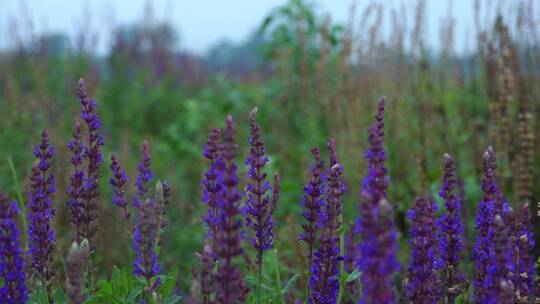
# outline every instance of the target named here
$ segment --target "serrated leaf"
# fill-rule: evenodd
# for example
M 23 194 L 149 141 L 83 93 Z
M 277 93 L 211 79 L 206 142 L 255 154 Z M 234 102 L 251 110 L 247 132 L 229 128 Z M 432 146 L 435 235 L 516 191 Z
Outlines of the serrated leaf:
M 348 283 L 352 282 L 356 280 L 360 277 L 361 273 L 362 272 L 358 269 L 360 268 L 356 268 L 355 270 L 348 275 L 345 281 Z

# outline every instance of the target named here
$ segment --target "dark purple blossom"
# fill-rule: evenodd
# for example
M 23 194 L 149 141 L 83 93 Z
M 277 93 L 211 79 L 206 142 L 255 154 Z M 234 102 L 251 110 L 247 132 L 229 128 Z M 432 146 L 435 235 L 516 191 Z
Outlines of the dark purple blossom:
M 232 117 L 229 115 L 226 120 L 226 126 L 223 132 L 223 143 L 220 148 L 221 154 L 223 161 L 222 188 L 219 212 L 218 233 L 217 238 L 219 246 L 217 246 L 216 254 L 220 262 L 220 267 L 216 276 L 216 299 L 219 304 L 228 304 L 241 303 L 245 302 L 247 294 L 249 290 L 245 285 L 242 274 L 238 268 L 234 263 L 233 259 L 243 253 L 240 243 L 242 238 L 241 230 L 243 225 L 240 213 L 240 209 L 239 205 L 241 197 L 238 186 L 237 166 L 235 160 L 238 146 L 234 139 L 235 135 L 235 131 Z
M 19 210 L 15 202 L 10 200 L 0 191 L 0 277 L 3 281 L 3 285 L 0 288 L 0 303 L 13 304 L 25 304 L 28 297 L 28 292 L 25 281 L 24 263 L 20 240 L 20 232 L 16 225 L 16 218 L 19 214 Z
M 407 216 L 411 222 L 409 233 L 410 238 L 408 242 L 411 249 L 411 255 L 408 268 L 409 276 L 408 280 L 405 286 L 406 296 L 411 303 L 415 303 L 436 304 L 441 298 L 441 281 L 437 273 L 440 264 L 438 262 L 438 251 L 436 231 L 436 223 L 435 214 L 438 208 L 433 201 L 426 197 L 419 197 L 414 203 L 411 209 L 408 211 Z
M 326 200 L 320 211 L 318 227 L 322 230 L 319 239 L 319 248 L 313 253 L 313 262 L 311 267 L 312 275 L 309 283 L 311 291 L 310 297 L 307 303 L 320 304 L 331 304 L 336 303 L 337 297 L 339 290 L 339 264 L 344 258 L 340 256 L 339 239 L 339 229 L 341 225 L 341 221 L 340 216 L 342 211 L 341 198 L 344 192 L 343 182 L 341 178 L 343 171 L 343 167 L 337 162 L 335 150 L 335 143 L 333 139 L 329 139 L 328 147 L 331 157 L 331 167 L 328 174 L 328 184 Z
M 148 196 L 148 183 L 152 177 L 152 173 L 150 167 L 151 162 L 148 142 L 144 141 L 142 145 L 142 161 L 138 167 L 138 174 L 136 184 L 138 188 L 138 197 L 134 197 L 134 206 L 136 210 L 136 215 L 132 243 L 132 247 L 136 255 L 134 263 L 134 274 L 145 279 L 151 289 L 155 288 L 159 281 L 152 282 L 153 278 L 158 275 L 161 269 L 158 263 L 158 258 L 156 251 L 157 241 L 161 226 L 160 222 L 161 212 L 155 198 Z
M 28 239 L 29 253 L 32 267 L 45 287 L 50 293 L 52 281 L 55 273 L 53 266 L 56 238 L 55 233 L 52 227 L 52 223 L 55 213 L 52 203 L 51 197 L 55 190 L 55 176 L 51 169 L 51 160 L 55 155 L 55 151 L 53 146 L 49 144 L 48 131 L 45 129 L 42 134 L 41 143 L 34 148 L 34 155 L 37 159 L 37 163 L 32 167 L 32 171 L 30 177 L 30 185 L 28 211 L 27 215 L 28 221 Z
M 85 214 L 83 204 L 83 194 L 84 172 L 82 167 L 85 156 L 83 153 L 85 146 L 82 141 L 81 126 L 78 120 L 75 124 L 73 134 L 73 139 L 69 142 L 68 147 L 71 153 L 70 161 L 73 167 L 73 171 L 70 177 L 70 182 L 67 189 L 68 198 L 67 205 L 71 215 L 71 220 L 72 224 L 76 230 L 76 238 L 77 242 L 81 241 L 84 234 L 84 227 Z
M 493 149 L 490 145 L 486 150 L 483 157 L 483 167 L 484 175 L 482 181 L 483 198 L 479 203 L 477 208 L 476 227 L 476 241 L 473 248 L 472 254 L 472 258 L 474 262 L 475 270 L 473 282 L 474 294 L 474 299 L 476 303 L 480 303 L 487 295 L 486 283 L 485 282 L 487 274 L 489 262 L 489 255 L 492 248 L 491 231 L 494 216 L 497 214 L 502 214 L 502 205 L 499 201 L 501 194 L 497 184 L 496 167 L 497 167 L 495 155 Z
M 214 256 L 215 255 L 210 245 L 206 244 L 203 248 L 202 253 L 196 253 L 200 263 L 201 269 L 197 275 L 201 290 L 200 295 L 202 299 L 201 304 L 213 304 L 212 295 L 214 292 L 215 281 L 214 279 L 215 275 L 214 270 L 216 263 Z
M 519 221 L 517 228 L 517 234 L 514 246 L 515 254 L 515 267 L 516 267 L 514 283 L 516 290 L 515 294 L 517 303 L 527 303 L 528 299 L 531 294 L 534 274 L 534 258 L 532 251 L 535 245 L 535 240 L 531 218 L 531 211 L 528 203 L 525 203 L 521 210 Z
M 207 226 L 208 230 L 208 236 L 212 248 L 212 252 L 216 252 L 217 242 L 217 231 L 219 222 L 218 209 L 218 205 L 222 186 L 223 162 L 219 153 L 221 134 L 221 129 L 213 129 L 208 138 L 204 151 L 204 155 L 210 162 L 208 170 L 205 173 L 202 181 L 203 191 L 202 201 L 207 205 L 207 214 L 203 216 L 203 220 Z
M 359 210 L 359 217 L 356 224 L 356 229 L 361 238 L 361 242 L 358 248 L 357 265 L 362 273 L 361 280 L 363 287 L 360 303 L 395 303 L 395 294 L 392 285 L 392 277 L 399 268 L 396 256 L 397 246 L 396 240 L 397 234 L 394 225 L 392 212 L 393 208 L 387 201 L 387 190 L 389 183 L 385 162 L 387 158 L 384 148 L 383 116 L 386 99 L 382 98 L 378 105 L 378 110 L 375 116 L 375 123 L 368 129 L 368 141 L 369 147 L 365 153 L 368 171 L 363 183 L 360 195 Z
M 325 191 L 324 186 L 324 173 L 325 167 L 324 162 L 321 158 L 319 148 L 312 148 L 311 152 L 314 158 L 314 162 L 312 166 L 308 182 L 304 188 L 304 194 L 302 204 L 303 209 L 302 216 L 308 221 L 302 225 L 303 232 L 299 234 L 299 239 L 307 244 L 308 248 L 307 255 L 309 268 L 310 266 L 311 268 L 313 251 L 318 235 L 318 224 L 320 209 L 324 202 L 323 192 Z
M 461 202 L 459 197 L 456 193 L 455 163 L 449 154 L 444 154 L 444 174 L 442 180 L 442 184 L 439 195 L 444 201 L 446 211 L 441 217 L 438 223 L 439 233 L 439 242 L 442 265 L 442 278 L 444 290 L 443 290 L 447 303 L 455 303 L 455 299 L 463 291 L 465 277 L 460 270 L 461 257 L 464 247 L 464 242 L 462 222 L 460 217 L 461 211 Z
M 112 203 L 122 209 L 124 213 L 124 217 L 129 220 L 130 214 L 127 210 L 128 202 L 125 196 L 124 186 L 129 179 L 125 171 L 121 168 L 117 158 L 113 153 L 111 156 L 111 163 L 110 167 L 112 174 L 109 180 L 109 184 L 113 186 L 113 190 Z
M 481 301 L 481 303 L 490 303 L 495 304 L 504 303 L 504 299 L 508 300 L 508 291 L 504 290 L 501 286 L 505 281 L 511 284 L 511 279 L 510 275 L 514 270 L 514 266 L 512 258 L 512 251 L 511 242 L 508 236 L 509 229 L 500 214 L 496 214 L 493 219 L 493 223 L 490 232 L 493 245 L 492 250 L 489 251 L 488 258 L 487 272 L 484 282 L 485 293 L 484 297 Z
M 247 186 L 246 219 L 247 225 L 254 231 L 254 236 L 252 239 L 252 246 L 258 251 L 256 264 L 261 265 L 263 252 L 272 248 L 274 236 L 273 229 L 275 225 L 272 215 L 273 208 L 270 198 L 267 193 L 270 188 L 270 184 L 267 179 L 267 174 L 263 171 L 265 166 L 269 160 L 266 154 L 264 143 L 261 134 L 260 128 L 255 119 L 257 108 L 254 108 L 249 115 L 250 131 L 249 141 L 250 147 L 246 163 L 249 167 L 248 172 L 248 177 L 249 181 Z

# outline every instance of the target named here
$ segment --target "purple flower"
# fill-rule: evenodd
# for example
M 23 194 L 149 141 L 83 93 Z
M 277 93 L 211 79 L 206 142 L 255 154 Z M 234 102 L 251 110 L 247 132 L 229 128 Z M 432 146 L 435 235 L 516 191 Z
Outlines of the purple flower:
M 71 162 L 74 167 L 68 191 L 68 203 L 72 216 L 72 222 L 77 229 L 76 241 L 80 242 L 84 238 L 89 239 L 91 251 L 93 246 L 93 237 L 97 230 L 98 205 L 99 189 L 99 180 L 102 176 L 101 167 L 103 160 L 101 148 L 104 144 L 103 138 L 100 132 L 101 126 L 100 118 L 96 112 L 97 106 L 94 99 L 89 99 L 83 79 L 80 79 L 77 88 L 77 93 L 81 106 L 80 117 L 85 123 L 87 129 L 86 144 L 82 143 L 81 127 L 79 122 L 76 123 L 72 141 L 67 145 L 72 153 Z M 86 168 L 83 168 L 84 163 L 86 159 Z
M 267 192 L 270 188 L 270 184 L 267 180 L 267 174 L 263 172 L 264 167 L 269 160 L 266 156 L 264 142 L 261 136 L 260 128 L 254 119 L 258 108 L 254 108 L 249 115 L 250 131 L 249 141 L 250 147 L 246 163 L 249 167 L 248 174 L 249 181 L 247 187 L 247 192 L 246 211 L 247 216 L 246 221 L 248 226 L 253 230 L 255 235 L 252 239 L 252 245 L 258 252 L 256 264 L 262 265 L 262 256 L 264 251 L 269 250 L 273 247 L 273 237 L 274 239 L 273 229 L 275 225 L 272 215 L 273 207 Z
M 71 214 L 71 220 L 72 224 L 76 230 L 76 238 L 77 242 L 81 241 L 83 237 L 85 228 L 84 224 L 85 218 L 85 212 L 83 204 L 83 185 L 84 179 L 83 162 L 85 159 L 83 152 L 85 148 L 84 144 L 82 141 L 81 127 L 78 121 L 75 124 L 73 134 L 73 139 L 69 142 L 68 147 L 71 153 L 70 161 L 73 167 L 73 172 L 70 176 L 70 182 L 67 188 L 68 199 L 67 204 L 69 210 Z
M 210 134 L 207 141 L 204 152 L 204 156 L 210 161 L 209 167 L 202 180 L 203 192 L 202 200 L 206 204 L 208 209 L 207 213 L 203 218 L 203 220 L 207 226 L 208 230 L 208 237 L 212 248 L 212 252 L 216 252 L 217 243 L 216 239 L 219 219 L 218 212 L 218 203 L 222 186 L 223 162 L 219 153 L 221 134 L 221 129 L 213 129 Z
M 509 229 L 500 214 L 496 214 L 493 220 L 493 223 L 490 232 L 492 238 L 493 244 L 492 250 L 489 251 L 488 258 L 487 273 L 484 281 L 485 295 L 481 302 L 482 303 L 490 303 L 494 304 L 499 303 L 509 303 L 502 301 L 508 297 L 507 291 L 501 288 L 504 281 L 511 283 L 510 273 L 514 272 L 514 267 L 512 259 L 512 250 L 511 243 L 508 237 Z
M 215 275 L 214 270 L 216 263 L 212 249 L 210 245 L 206 244 L 203 248 L 202 253 L 196 253 L 200 263 L 201 269 L 197 276 L 201 289 L 202 304 L 210 304 L 214 303 L 211 298 L 214 291 L 215 280 L 214 279 Z
M 15 218 L 18 216 L 19 210 L 15 202 L 10 202 L 8 198 L 0 191 L 0 276 L 3 280 L 3 284 L 0 288 L 0 303 L 15 304 L 25 304 L 28 297 L 28 292 L 25 281 L 24 262 L 20 242 L 20 232 L 16 226 Z
M 535 245 L 535 241 L 531 219 L 531 212 L 528 203 L 525 203 L 522 208 L 520 215 L 520 220 L 517 226 L 517 233 L 514 244 L 515 256 L 515 265 L 516 269 L 514 277 L 514 285 L 516 289 L 516 301 L 520 303 L 526 303 L 531 293 L 534 273 L 534 256 L 532 255 L 532 251 Z
M 411 249 L 411 256 L 408 267 L 409 275 L 409 279 L 405 286 L 406 295 L 408 300 L 412 303 L 438 303 L 442 296 L 441 289 L 441 282 L 436 271 L 439 269 L 437 246 L 436 225 L 435 212 L 437 211 L 437 207 L 433 201 L 425 197 L 420 197 L 414 203 L 411 209 L 408 211 L 407 216 L 411 222 L 409 233 L 410 238 L 408 242 Z
M 241 255 L 243 251 L 240 244 L 242 238 L 241 231 L 243 224 L 240 215 L 240 209 L 239 205 L 241 198 L 240 192 L 237 190 L 238 184 L 237 167 L 235 160 L 238 147 L 234 139 L 235 133 L 232 117 L 229 115 L 226 120 L 226 126 L 223 133 L 223 143 L 220 147 L 220 153 L 223 159 L 222 186 L 220 205 L 218 211 L 219 218 L 217 239 L 218 243 L 216 250 L 217 257 L 220 261 L 220 267 L 216 276 L 216 299 L 219 304 L 226 304 L 243 303 L 246 299 L 247 294 L 249 290 L 245 285 L 242 274 L 233 262 L 234 258 Z
M 368 172 L 364 180 L 360 194 L 359 211 L 359 217 L 356 224 L 356 229 L 361 238 L 361 243 L 359 244 L 357 265 L 362 273 L 361 279 L 363 286 L 361 303 L 395 303 L 395 296 L 392 284 L 392 277 L 399 267 L 396 257 L 397 245 L 396 241 L 397 235 L 393 222 L 392 207 L 387 201 L 387 190 L 389 182 L 385 165 L 386 153 L 384 149 L 383 130 L 384 125 L 383 118 L 386 99 L 382 98 L 378 105 L 378 111 L 375 117 L 375 124 L 370 127 L 368 133 L 368 139 L 369 147 L 365 154 L 367 162 Z
M 444 154 L 444 174 L 442 180 L 442 184 L 439 195 L 443 199 L 446 210 L 438 222 L 439 234 L 439 243 L 442 262 L 442 276 L 444 287 L 444 292 L 447 303 L 454 303 L 456 298 L 463 290 L 465 277 L 459 268 L 460 264 L 461 256 L 464 246 L 463 230 L 460 216 L 461 202 L 456 192 L 455 163 L 449 154 Z
M 113 191 L 112 202 L 115 205 L 123 209 L 125 219 L 129 219 L 130 213 L 127 211 L 128 201 L 125 196 L 125 192 L 123 189 L 128 179 L 125 171 L 121 168 L 117 158 L 113 153 L 111 156 L 111 163 L 110 167 L 112 174 L 109 180 L 110 185 L 112 185 L 114 189 Z
M 314 158 L 314 162 L 311 168 L 311 172 L 308 183 L 304 188 L 304 193 L 302 205 L 303 209 L 302 216 L 306 219 L 307 223 L 302 224 L 303 232 L 299 234 L 299 239 L 308 245 L 308 255 L 307 253 L 309 267 L 311 268 L 314 246 L 318 236 L 318 229 L 317 225 L 319 218 L 320 209 L 324 202 L 323 193 L 325 191 L 324 184 L 325 177 L 324 174 L 324 162 L 321 158 L 319 148 L 312 148 L 311 152 Z
M 492 147 L 490 145 L 486 150 L 483 157 L 483 167 L 484 175 L 482 182 L 483 198 L 479 203 L 477 208 L 476 227 L 476 241 L 473 247 L 472 258 L 474 262 L 475 270 L 473 282 L 474 294 L 474 298 L 475 302 L 482 302 L 487 295 L 486 283 L 485 282 L 487 274 L 489 262 L 489 255 L 492 248 L 492 234 L 490 233 L 493 219 L 496 214 L 502 214 L 502 206 L 501 193 L 497 184 L 496 167 L 497 167 L 495 155 Z
M 27 217 L 28 219 L 28 231 L 29 253 L 32 267 L 45 287 L 50 292 L 51 286 L 55 273 L 53 266 L 54 258 L 53 258 L 56 240 L 55 233 L 52 227 L 52 223 L 55 213 L 52 203 L 51 197 L 55 190 L 55 176 L 51 169 L 50 160 L 54 157 L 55 153 L 54 147 L 49 144 L 48 131 L 45 129 L 42 134 L 41 144 L 36 146 L 34 150 L 34 156 L 39 160 L 32 168 L 32 172 L 29 178 L 30 182 L 29 200 Z
M 153 173 L 150 168 L 151 164 L 151 160 L 149 150 L 149 145 L 146 139 L 143 143 L 141 148 L 142 152 L 142 161 L 138 165 L 138 173 L 135 185 L 137 188 L 137 196 L 134 201 L 135 206 L 142 204 L 144 199 L 146 196 L 149 190 L 148 182 L 153 178 Z
M 138 167 L 138 174 L 136 184 L 138 188 L 138 197 L 134 197 L 134 206 L 136 210 L 136 215 L 132 243 L 132 247 L 136 255 L 134 263 L 134 274 L 144 278 L 152 289 L 157 287 L 158 281 L 152 283 L 152 279 L 160 272 L 160 268 L 156 251 L 157 242 L 160 229 L 160 220 L 161 212 L 155 199 L 147 196 L 148 188 L 147 182 L 153 177 L 150 168 L 149 144 L 145 140 L 142 145 L 142 161 Z
M 343 167 L 337 162 L 335 150 L 335 142 L 331 138 L 328 143 L 332 166 L 329 171 L 328 176 L 328 187 L 325 204 L 321 208 L 318 225 L 321 230 L 319 241 L 319 247 L 315 252 L 313 256 L 313 262 L 311 267 L 312 275 L 309 283 L 311 291 L 310 297 L 307 303 L 328 304 L 336 302 L 339 289 L 339 272 L 338 265 L 344 258 L 340 256 L 339 239 L 339 229 L 341 225 L 340 215 L 342 211 L 341 198 L 344 192 L 343 181 L 340 179 L 343 172 Z

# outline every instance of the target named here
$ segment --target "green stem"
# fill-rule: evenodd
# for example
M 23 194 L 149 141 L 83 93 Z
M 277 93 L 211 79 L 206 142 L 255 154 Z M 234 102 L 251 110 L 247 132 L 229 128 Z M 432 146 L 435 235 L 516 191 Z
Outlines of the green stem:
M 261 249 L 258 253 L 257 278 L 256 303 L 258 304 L 262 304 L 262 283 L 263 269 L 262 265 L 263 263 L 262 258 L 263 260 L 263 252 Z
M 346 279 L 346 275 L 344 267 L 344 263 L 343 259 L 340 263 L 340 283 L 338 296 L 337 303 L 335 304 L 341 304 L 345 287 Z M 341 227 L 340 238 L 340 256 L 345 256 L 345 247 L 344 242 L 345 230 L 346 230 L 344 226 Z M 342 216 L 340 213 L 339 217 L 339 221 L 343 226 Z
M 279 267 L 277 253 L 277 249 L 272 249 L 273 261 L 276 278 L 277 285 L 277 289 L 280 295 L 280 299 L 282 304 L 285 304 L 284 294 L 282 292 L 282 285 L 280 276 L 280 272 Z
M 24 246 L 24 251 L 27 251 L 28 247 L 27 240 L 27 232 L 26 234 L 27 227 L 27 223 L 26 208 L 21 191 L 20 185 L 18 179 L 18 178 L 13 161 L 11 157 L 8 157 L 7 159 L 12 175 L 12 176 L 16 190 L 16 192 L 19 202 L 19 207 L 21 211 L 22 232 L 23 236 L 22 238 Z

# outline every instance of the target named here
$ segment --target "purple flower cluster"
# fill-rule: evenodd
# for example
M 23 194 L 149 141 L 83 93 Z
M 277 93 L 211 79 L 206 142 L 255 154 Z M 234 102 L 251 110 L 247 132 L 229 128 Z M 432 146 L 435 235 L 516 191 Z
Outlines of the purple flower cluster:
M 534 274 L 534 256 L 532 255 L 532 251 L 535 245 L 535 241 L 532 222 L 531 221 L 531 211 L 528 203 L 525 203 L 522 208 L 520 214 L 519 222 L 516 227 L 517 233 L 513 246 L 515 251 L 515 262 L 514 281 L 516 302 L 521 303 L 526 303 L 531 293 Z
M 28 211 L 27 215 L 28 221 L 28 242 L 31 265 L 43 284 L 49 292 L 55 272 L 53 267 L 56 238 L 55 233 L 52 227 L 52 223 L 55 213 L 52 203 L 51 197 L 55 190 L 55 177 L 54 172 L 51 172 L 51 160 L 55 154 L 55 148 L 49 144 L 48 130 L 44 129 L 41 138 L 41 143 L 34 148 L 34 155 L 37 159 L 36 164 L 32 167 L 32 171 L 30 177 L 30 183 Z
M 243 251 L 240 244 L 242 238 L 241 231 L 243 224 L 240 215 L 240 209 L 239 205 L 241 198 L 240 192 L 237 190 L 238 184 L 237 167 L 235 160 L 238 147 L 235 141 L 235 131 L 232 117 L 229 115 L 226 120 L 226 126 L 223 133 L 223 143 L 221 146 L 221 156 L 223 159 L 222 185 L 222 190 L 218 213 L 219 218 L 217 240 L 219 245 L 216 250 L 216 254 L 220 261 L 220 267 L 216 276 L 217 281 L 216 292 L 216 299 L 219 304 L 226 304 L 243 303 L 246 299 L 249 290 L 245 285 L 242 274 L 233 262 L 234 258 L 241 255 Z
M 148 197 L 148 183 L 152 178 L 153 174 L 150 168 L 151 162 L 148 142 L 144 141 L 142 145 L 142 160 L 138 166 L 138 174 L 136 184 L 138 191 L 138 197 L 134 197 L 134 206 L 136 210 L 136 216 L 133 234 L 132 245 L 136 258 L 133 264 L 135 275 L 145 278 L 148 284 L 151 284 L 151 280 L 161 271 L 160 267 L 158 263 L 158 257 L 155 250 L 160 228 L 160 220 L 161 212 L 154 197 Z M 150 287 L 155 288 L 159 283 L 157 280 Z
M 491 146 L 486 149 L 483 158 L 483 167 L 484 175 L 482 182 L 483 197 L 478 206 L 478 211 L 476 221 L 476 233 L 477 231 L 476 241 L 473 248 L 472 257 L 475 266 L 475 270 L 473 283 L 474 293 L 474 298 L 477 303 L 483 301 L 487 295 L 488 290 L 485 282 L 488 274 L 489 258 L 492 247 L 492 235 L 491 231 L 494 217 L 502 214 L 502 202 L 500 202 L 500 191 L 497 184 L 496 167 L 497 167 L 495 155 Z
M 109 180 L 109 184 L 113 186 L 113 190 L 112 203 L 122 209 L 124 213 L 124 216 L 127 220 L 131 216 L 127 209 L 128 205 L 128 201 L 125 196 L 124 186 L 129 179 L 125 171 L 121 168 L 118 159 L 113 153 L 111 156 L 111 163 L 110 167 L 112 175 Z
M 213 129 L 210 134 L 204 150 L 204 155 L 210 162 L 208 170 L 205 173 L 202 183 L 203 189 L 202 201 L 208 205 L 208 213 L 202 218 L 208 228 L 208 239 L 210 240 L 212 252 L 215 252 L 217 245 L 217 231 L 219 223 L 218 206 L 219 202 L 218 201 L 222 185 L 223 164 L 219 149 L 220 149 L 221 131 L 220 129 Z
M 383 118 L 386 99 L 382 98 L 378 105 L 378 110 L 375 116 L 375 124 L 370 127 L 368 133 L 368 139 L 369 147 L 365 154 L 368 165 L 368 173 L 364 180 L 360 194 L 359 215 L 356 225 L 356 229 L 361 238 L 361 242 L 358 248 L 358 257 L 357 264 L 362 274 L 361 280 L 363 285 L 362 297 L 360 303 L 395 303 L 395 297 L 392 285 L 392 277 L 399 268 L 396 256 L 397 246 L 396 240 L 397 236 L 392 217 L 392 207 L 387 201 L 387 190 L 389 183 L 385 162 L 387 158 L 384 148 L 383 131 Z
M 501 287 L 505 284 L 511 284 L 513 290 L 512 278 L 508 275 L 514 271 L 514 267 L 512 257 L 512 252 L 511 243 L 508 237 L 509 229 L 500 214 L 496 214 L 493 219 L 492 228 L 490 232 L 492 241 L 492 250 L 489 251 L 488 258 L 488 263 L 486 276 L 484 281 L 485 295 L 481 302 L 482 303 L 490 303 L 494 304 L 499 303 L 505 303 L 503 300 L 507 298 L 507 292 Z
M 454 303 L 456 298 L 461 292 L 464 286 L 464 276 L 460 269 L 461 254 L 464 248 L 463 228 L 460 216 L 461 212 L 461 203 L 460 199 L 456 194 L 456 189 L 455 164 L 452 158 L 449 154 L 444 154 L 444 174 L 442 180 L 442 184 L 439 195 L 444 201 L 446 211 L 438 221 L 439 234 L 439 244 L 442 263 L 442 270 L 443 290 L 447 303 Z
M 74 167 L 68 191 L 68 204 L 72 217 L 72 222 L 77 229 L 76 241 L 80 241 L 85 238 L 89 240 L 92 248 L 92 241 L 97 229 L 97 216 L 99 189 L 99 180 L 102 174 L 100 169 L 103 162 L 101 148 L 104 144 L 103 138 L 100 133 L 101 125 L 100 119 L 96 112 L 97 108 L 96 101 L 88 96 L 84 82 L 81 78 L 78 83 L 77 93 L 81 106 L 81 111 L 80 118 L 84 121 L 87 128 L 86 144 L 82 142 L 82 136 L 80 123 L 76 122 L 72 141 L 67 145 L 72 153 L 71 162 Z M 82 168 L 86 159 L 86 171 Z
M 0 190 L 0 277 L 3 281 L 3 285 L 0 288 L 0 303 L 13 304 L 25 304 L 28 297 L 28 292 L 25 281 L 26 277 L 24 269 L 24 264 L 23 253 L 21 249 L 20 238 L 20 232 L 16 225 L 15 219 L 19 213 L 19 209 L 14 201 L 10 201 Z
M 344 258 L 340 256 L 339 239 L 339 229 L 341 225 L 341 220 L 340 216 L 342 211 L 341 198 L 344 192 L 344 186 L 341 177 L 344 168 L 338 162 L 336 156 L 335 143 L 333 139 L 330 139 L 328 145 L 329 152 L 331 160 L 331 167 L 328 174 L 328 191 L 326 197 L 326 201 L 322 207 L 319 217 L 318 228 L 322 230 L 319 239 L 319 247 L 314 253 L 313 258 L 313 262 L 311 267 L 312 275 L 309 283 L 311 291 L 310 297 L 307 303 L 328 304 L 336 303 L 339 287 L 339 272 L 338 265 Z
M 321 158 L 320 152 L 318 148 L 312 148 L 311 152 L 314 158 L 314 162 L 312 166 L 308 183 L 304 188 L 304 193 L 302 205 L 303 209 L 302 216 L 308 221 L 302 225 L 303 232 L 299 234 L 299 239 L 303 241 L 307 244 L 308 248 L 307 254 L 309 267 L 311 268 L 313 251 L 318 235 L 319 226 L 318 225 L 319 217 L 324 200 L 323 195 L 325 191 L 325 176 L 324 172 L 325 168 L 324 162 Z
M 250 131 L 249 141 L 250 147 L 246 163 L 249 167 L 248 174 L 250 181 L 247 186 L 246 216 L 246 223 L 254 231 L 254 236 L 252 239 L 252 245 L 257 251 L 257 264 L 262 266 L 262 258 L 263 252 L 272 248 L 274 236 L 273 229 L 275 225 L 272 215 L 274 207 L 269 197 L 266 193 L 270 188 L 270 184 L 267 180 L 267 175 L 263 170 L 269 160 L 266 155 L 264 143 L 261 134 L 260 128 L 255 119 L 257 108 L 254 108 L 249 115 Z
M 411 209 L 408 211 L 407 216 L 411 222 L 409 230 L 409 243 L 411 250 L 411 256 L 408 267 L 409 275 L 409 279 L 405 286 L 406 297 L 412 303 L 437 303 L 441 298 L 441 281 L 436 271 L 440 268 L 438 260 L 437 236 L 432 232 L 436 231 L 436 222 L 435 215 L 437 208 L 434 201 L 426 197 L 420 197 L 414 203 Z

